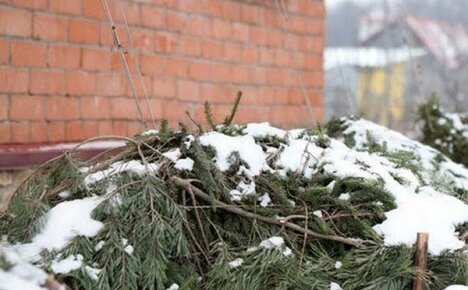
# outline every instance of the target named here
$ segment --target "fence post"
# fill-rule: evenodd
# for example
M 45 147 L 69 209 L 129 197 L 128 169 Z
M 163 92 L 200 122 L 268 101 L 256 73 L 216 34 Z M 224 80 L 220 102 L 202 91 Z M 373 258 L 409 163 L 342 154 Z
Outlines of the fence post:
M 414 279 L 413 286 L 413 290 L 425 290 L 424 276 L 423 272 L 424 273 L 427 269 L 428 242 L 429 234 L 427 233 L 417 233 L 415 264 L 419 272 Z

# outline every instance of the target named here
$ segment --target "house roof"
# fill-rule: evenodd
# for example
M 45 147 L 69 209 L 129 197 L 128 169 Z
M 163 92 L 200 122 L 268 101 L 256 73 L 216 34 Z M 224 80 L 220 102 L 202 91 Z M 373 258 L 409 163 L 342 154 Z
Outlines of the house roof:
M 337 67 L 350 67 L 371 68 L 384 67 L 390 64 L 401 63 L 421 56 L 427 53 L 424 49 L 403 47 L 399 48 L 386 49 L 374 47 L 333 47 L 329 48 L 326 48 L 324 54 L 324 68 L 327 70 Z
M 362 41 L 363 44 L 370 44 L 375 37 L 384 33 L 386 27 L 393 26 L 398 23 L 402 23 L 410 29 L 421 43 L 438 62 L 450 68 L 458 68 L 460 65 L 460 56 L 464 55 L 468 55 L 468 33 L 464 27 L 460 25 L 450 25 L 446 23 L 427 18 L 409 14 L 395 19 L 391 22 L 389 26 L 385 26 L 383 22 L 378 19 L 373 19 L 372 28 L 371 32 Z M 369 19 L 365 18 L 368 20 L 366 25 L 369 25 Z

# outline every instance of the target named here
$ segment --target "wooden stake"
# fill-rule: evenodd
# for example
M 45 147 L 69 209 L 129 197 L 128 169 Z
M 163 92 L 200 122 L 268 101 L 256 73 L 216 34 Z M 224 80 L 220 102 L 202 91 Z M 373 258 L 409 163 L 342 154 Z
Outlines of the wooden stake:
M 415 262 L 417 268 L 419 272 L 414 279 L 413 286 L 413 290 L 425 290 L 424 276 L 423 274 L 427 269 L 428 242 L 429 234 L 427 233 L 418 233 L 417 236 Z

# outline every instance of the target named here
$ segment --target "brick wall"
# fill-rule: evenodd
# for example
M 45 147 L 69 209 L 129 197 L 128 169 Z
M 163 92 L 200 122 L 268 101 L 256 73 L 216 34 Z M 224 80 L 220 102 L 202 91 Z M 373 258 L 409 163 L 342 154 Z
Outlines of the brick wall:
M 243 122 L 268 120 L 274 124 L 285 127 L 300 126 L 311 122 L 299 82 L 301 76 L 317 118 L 322 119 L 323 83 L 322 56 L 324 41 L 324 5 L 322 0 L 282 0 L 288 22 L 285 27 L 274 0 L 114 0 L 112 4 L 118 32 L 124 45 L 134 58 L 129 55 L 130 65 L 139 61 L 151 108 L 157 120 L 164 118 L 176 124 L 179 120 L 187 123 L 186 110 L 199 121 L 203 118 L 202 104 L 206 99 L 214 105 L 214 115 L 219 119 L 227 113 L 238 89 L 245 93 L 236 121 Z M 78 140 L 102 134 L 132 134 L 140 130 L 138 113 L 116 49 L 112 49 L 112 37 L 102 11 L 100 0 L 0 0 L 0 143 L 46 143 Z M 126 38 L 121 9 L 125 11 L 128 24 L 133 41 L 133 50 Z M 147 111 L 144 118 L 150 119 Z

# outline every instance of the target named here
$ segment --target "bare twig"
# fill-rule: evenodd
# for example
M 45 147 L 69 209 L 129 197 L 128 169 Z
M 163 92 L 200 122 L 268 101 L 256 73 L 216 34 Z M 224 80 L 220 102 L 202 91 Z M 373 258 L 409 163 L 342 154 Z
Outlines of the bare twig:
M 196 187 L 192 185 L 189 181 L 182 179 L 176 176 L 172 176 L 171 181 L 176 185 L 186 190 L 191 189 L 195 195 L 212 204 L 232 213 L 248 218 L 261 221 L 270 224 L 291 229 L 292 230 L 303 234 L 307 234 L 314 238 L 334 241 L 349 245 L 355 247 L 360 247 L 363 242 L 340 236 L 321 234 L 293 223 L 287 222 L 283 222 L 279 220 L 250 212 L 244 210 L 238 207 L 232 207 L 220 201 L 211 199 L 208 194 L 205 193 Z

